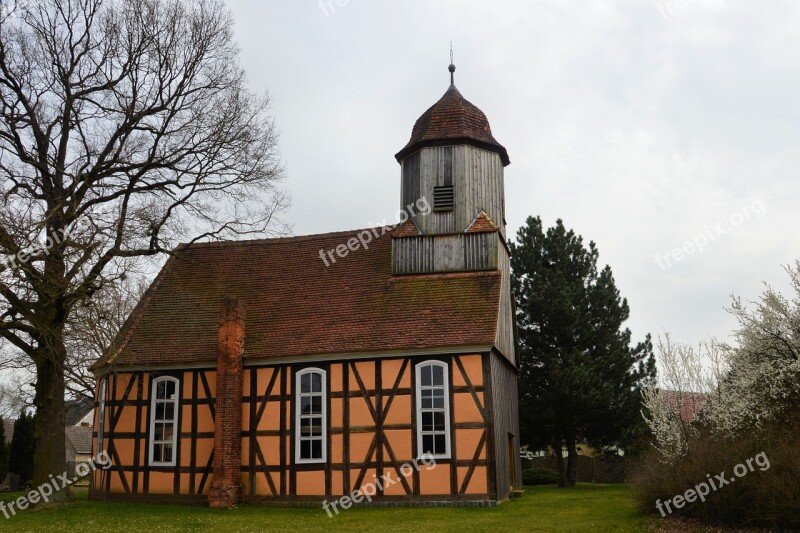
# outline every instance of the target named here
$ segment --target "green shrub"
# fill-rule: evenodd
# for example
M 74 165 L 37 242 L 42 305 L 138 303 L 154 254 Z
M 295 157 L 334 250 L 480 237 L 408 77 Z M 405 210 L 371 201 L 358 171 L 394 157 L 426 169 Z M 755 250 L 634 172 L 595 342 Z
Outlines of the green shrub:
M 523 485 L 543 485 L 558 484 L 559 476 L 555 471 L 543 468 L 533 468 L 522 471 Z
M 646 511 L 658 514 L 655 504 L 658 499 L 663 503 L 711 479 L 723 471 L 726 479 L 734 478 L 734 467 L 762 453 L 768 458 L 769 468 L 761 468 L 757 465 L 735 481 L 713 490 L 701 501 L 697 499 L 690 503 L 685 503 L 678 509 L 671 505 L 671 516 L 679 515 L 693 518 L 709 524 L 722 524 L 734 527 L 762 527 L 783 530 L 800 530 L 800 440 L 796 431 L 773 428 L 731 440 L 713 438 L 707 436 L 690 440 L 688 456 L 671 463 L 665 463 L 654 453 L 645 458 L 643 466 L 634 479 L 641 507 Z

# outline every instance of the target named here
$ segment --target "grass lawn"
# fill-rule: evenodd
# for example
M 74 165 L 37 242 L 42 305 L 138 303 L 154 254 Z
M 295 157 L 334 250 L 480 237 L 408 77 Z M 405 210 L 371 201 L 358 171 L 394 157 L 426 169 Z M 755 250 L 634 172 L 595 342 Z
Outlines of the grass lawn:
M 369 531 L 457 531 L 461 533 L 476 531 L 524 531 L 563 532 L 588 531 L 638 532 L 648 529 L 653 520 L 641 514 L 637 509 L 630 488 L 624 485 L 598 485 L 582 484 L 571 490 L 561 490 L 555 487 L 528 487 L 524 496 L 505 503 L 495 508 L 424 508 L 350 509 L 330 519 L 322 509 L 293 509 L 247 506 L 230 511 L 188 506 L 94 503 L 86 501 L 85 489 L 78 493 L 78 502 L 19 512 L 7 520 L 0 513 L 0 531 L 30 532 L 73 531 L 84 533 L 96 532 L 168 531 L 287 531 L 326 530 Z M 9 501 L 12 495 L 0 495 L 0 500 Z

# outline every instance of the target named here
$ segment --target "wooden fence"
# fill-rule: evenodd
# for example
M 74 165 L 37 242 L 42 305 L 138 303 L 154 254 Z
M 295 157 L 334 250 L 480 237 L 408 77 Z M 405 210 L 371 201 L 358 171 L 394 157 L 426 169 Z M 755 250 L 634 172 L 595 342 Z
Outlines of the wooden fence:
M 576 467 L 576 481 L 590 483 L 625 483 L 630 482 L 631 478 L 641 467 L 641 460 L 635 457 L 626 457 L 601 455 L 594 457 L 578 456 Z M 523 459 L 523 468 L 542 468 L 558 472 L 555 457 L 535 457 L 531 459 Z M 566 466 L 566 456 L 564 460 Z

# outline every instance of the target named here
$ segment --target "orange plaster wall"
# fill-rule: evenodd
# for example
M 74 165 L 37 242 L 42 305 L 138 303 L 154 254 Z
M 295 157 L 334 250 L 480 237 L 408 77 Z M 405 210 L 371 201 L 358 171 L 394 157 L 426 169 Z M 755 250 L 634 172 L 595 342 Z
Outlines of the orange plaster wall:
M 329 452 L 331 458 L 331 462 L 335 464 L 343 462 L 343 435 L 339 434 L 331 435 L 331 449 Z
M 483 422 L 483 418 L 474 399 L 470 393 L 454 393 L 453 417 L 456 423 L 469 422 Z M 481 406 L 485 406 L 482 392 L 477 392 L 476 395 Z
M 121 475 L 124 475 L 127 482 L 129 489 L 132 485 L 132 473 L 128 472 L 115 472 L 113 473 L 109 473 L 110 477 L 110 489 L 112 493 L 117 492 L 124 493 L 125 491 L 124 487 L 121 480 Z
M 350 426 L 353 427 L 374 426 L 375 422 L 373 418 L 366 399 L 362 396 L 350 398 Z M 370 402 L 374 401 L 374 398 L 369 398 Z
M 476 451 L 484 430 L 478 429 L 458 429 L 456 433 L 457 444 L 456 448 L 459 460 L 472 460 Z M 482 459 L 486 457 L 486 444 L 485 442 L 479 458 Z
M 330 392 L 341 392 L 343 389 L 342 383 L 343 379 L 343 364 L 331 364 L 329 369 L 330 383 Z
M 478 354 L 461 356 L 459 358 L 473 386 L 483 385 L 483 376 L 482 357 Z M 466 386 L 467 384 L 462 375 L 457 363 L 454 360 L 452 363 L 453 379 L 454 386 Z
M 350 463 L 361 463 L 365 461 L 370 445 L 372 442 L 374 435 L 373 433 L 350 433 Z
M 341 428 L 343 425 L 343 406 L 344 400 L 340 398 L 330 398 L 330 411 L 329 415 L 330 425 L 333 428 Z
M 362 381 L 366 389 L 369 390 L 374 389 L 375 383 L 375 365 L 374 361 L 360 361 L 355 363 L 355 366 Z M 350 382 L 349 386 L 351 391 L 356 391 L 360 390 L 355 374 L 351 368 L 350 377 Z
M 451 493 L 450 486 L 450 468 L 449 464 L 437 464 L 433 469 L 429 470 L 425 467 L 420 468 L 420 495 L 447 495 Z
M 411 404 L 411 396 L 396 394 L 388 411 L 386 413 L 385 425 L 405 424 L 410 424 L 412 421 Z
M 382 382 L 383 388 L 389 388 L 393 387 L 404 361 L 400 358 L 395 360 L 385 360 L 381 362 L 382 376 Z M 405 388 L 409 388 L 411 382 L 410 371 L 413 367 L 410 363 L 402 376 L 398 387 Z
M 149 472 L 149 493 L 154 494 L 173 494 L 174 474 L 170 472 Z
M 325 474 L 324 469 L 320 471 L 298 472 L 296 474 L 296 490 L 298 496 L 309 495 L 325 495 Z
M 478 466 L 474 470 L 466 489 L 465 494 L 484 494 L 488 492 L 487 475 L 487 471 L 486 467 Z M 458 470 L 459 490 L 468 471 L 468 467 L 459 467 Z
M 385 430 L 384 433 L 385 439 L 391 447 L 395 457 L 400 462 L 410 461 L 413 459 L 412 455 L 412 440 L 413 438 L 412 431 L 408 430 Z M 388 462 L 389 456 L 388 451 L 384 451 L 384 456 Z
M 271 437 L 267 436 L 261 437 L 260 435 L 257 440 L 265 461 L 266 461 L 268 465 L 276 465 L 280 464 L 280 437 Z M 256 458 L 256 464 L 260 464 L 257 457 Z M 246 441 L 248 439 L 242 439 Z

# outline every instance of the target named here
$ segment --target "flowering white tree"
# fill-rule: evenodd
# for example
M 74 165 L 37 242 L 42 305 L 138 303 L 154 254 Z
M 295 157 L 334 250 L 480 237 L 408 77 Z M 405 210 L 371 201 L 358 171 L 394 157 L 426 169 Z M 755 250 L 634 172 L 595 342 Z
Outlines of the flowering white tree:
M 794 266 L 785 268 L 791 279 L 794 296 L 789 300 L 768 286 L 757 300 L 747 305 L 735 296 L 729 310 L 737 319 L 739 326 L 734 333 L 735 343 L 720 343 L 714 340 L 700 345 L 699 349 L 673 342 L 667 334 L 657 342 L 657 358 L 661 366 L 661 383 L 650 387 L 643 392 L 646 409 L 645 417 L 654 435 L 656 447 L 667 460 L 687 454 L 690 441 L 697 429 L 681 414 L 698 412 L 697 400 L 702 401 L 702 419 L 715 433 L 731 438 L 773 424 L 780 424 L 797 415 L 796 409 L 800 402 L 800 260 Z
M 722 347 L 716 340 L 701 343 L 697 349 L 688 345 L 674 342 L 669 334 L 658 337 L 656 345 L 657 359 L 660 365 L 660 374 L 661 382 L 650 384 L 643 392 L 646 419 L 655 438 L 655 446 L 664 457 L 671 459 L 687 454 L 690 439 L 698 434 L 692 418 L 701 410 L 709 397 L 718 390 L 718 386 L 727 369 Z
M 757 300 L 749 306 L 742 302 L 740 298 L 735 298 L 729 311 L 738 319 L 739 327 L 735 334 L 736 344 L 726 346 L 724 351 L 730 370 L 720 384 L 717 395 L 710 401 L 706 411 L 716 430 L 728 436 L 733 436 L 749 430 L 761 428 L 768 424 L 781 423 L 797 415 L 797 407 L 800 403 L 800 260 L 792 267 L 786 267 L 794 294 L 791 301 L 768 286 Z

